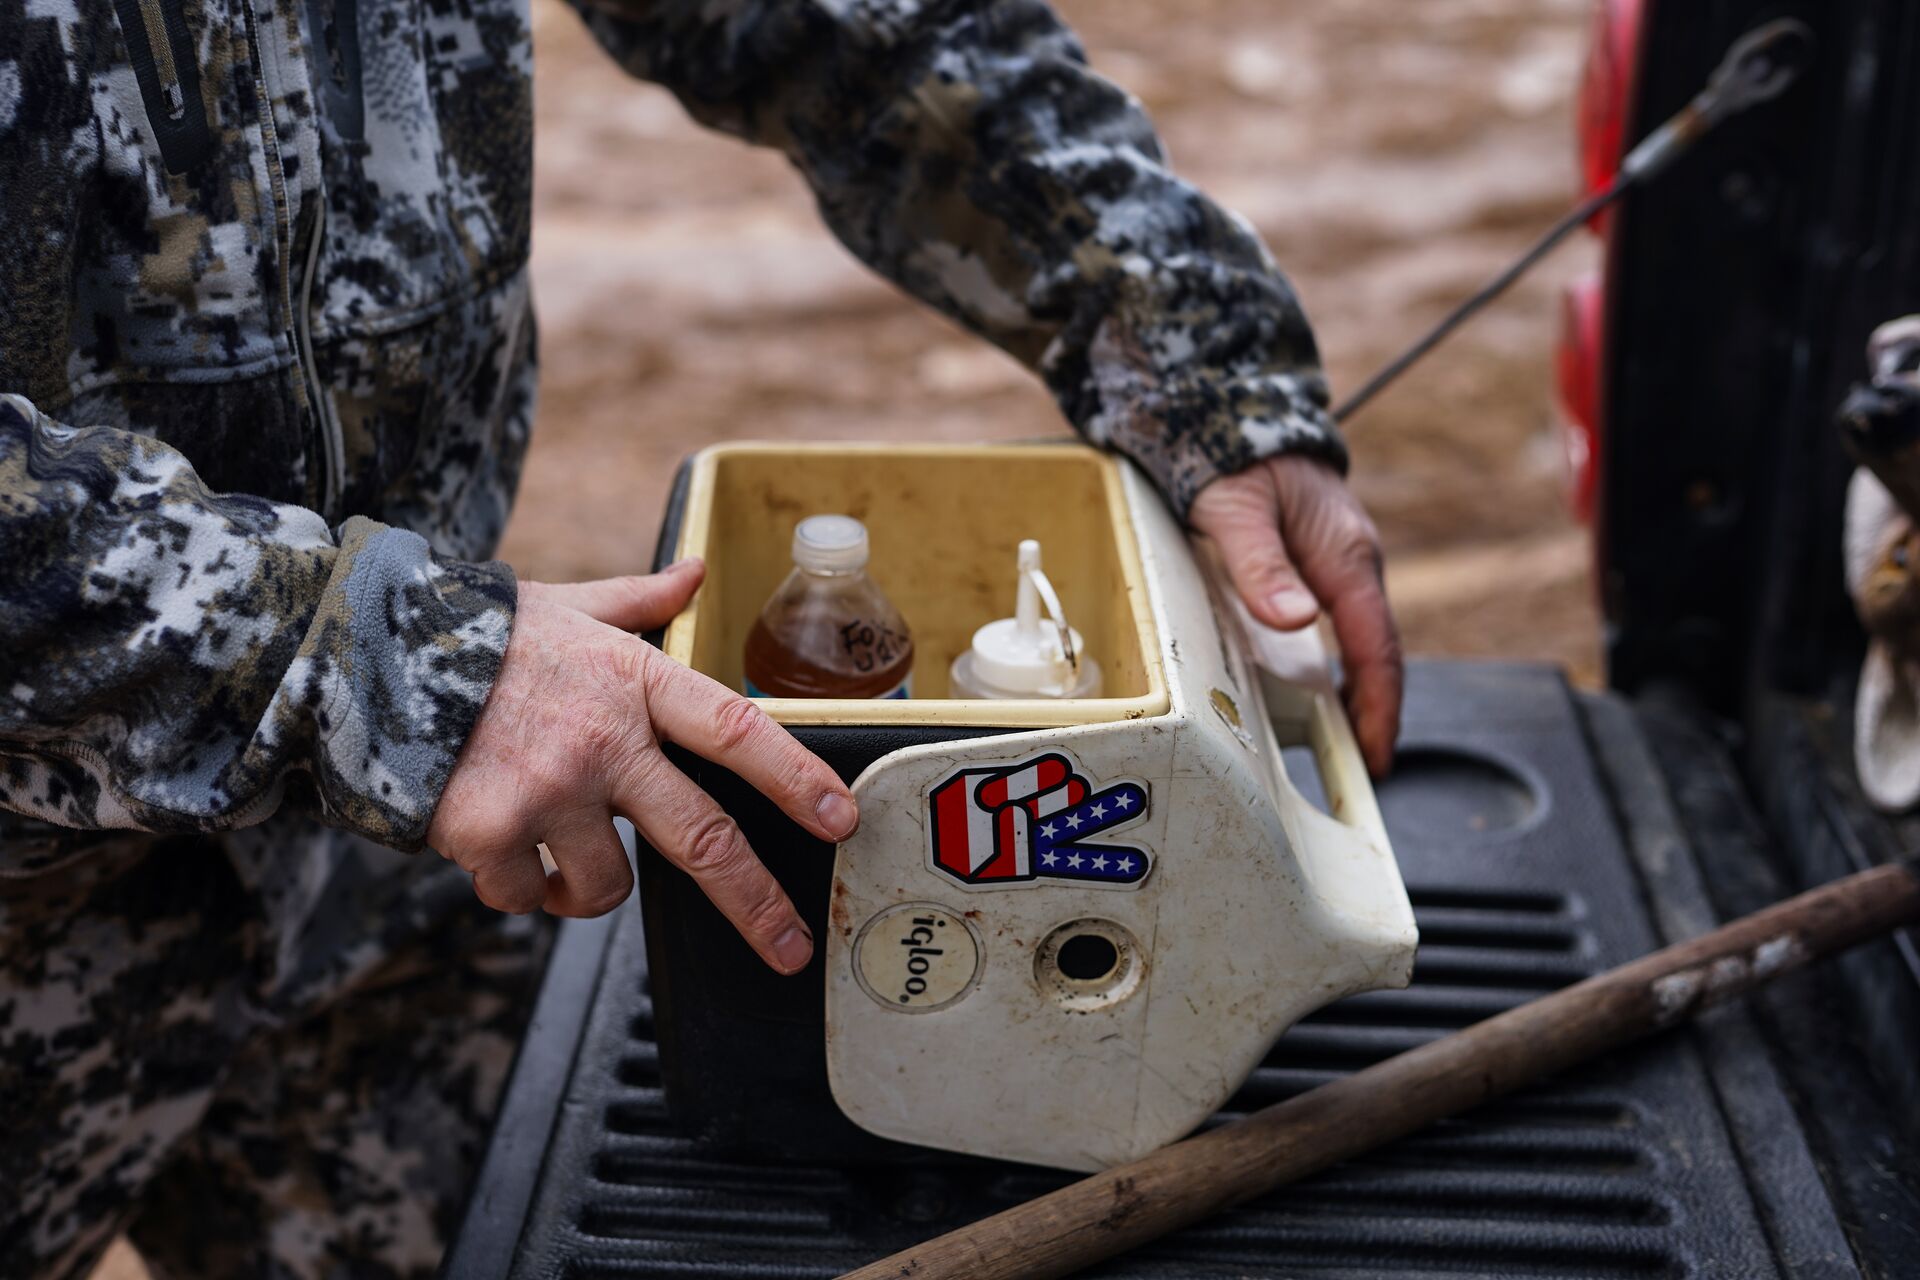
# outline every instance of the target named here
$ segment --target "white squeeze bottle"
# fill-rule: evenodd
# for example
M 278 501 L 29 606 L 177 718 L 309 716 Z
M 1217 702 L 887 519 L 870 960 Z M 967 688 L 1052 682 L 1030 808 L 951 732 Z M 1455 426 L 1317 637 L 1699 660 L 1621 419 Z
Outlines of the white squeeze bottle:
M 1041 568 L 1041 546 L 1030 538 L 1019 543 L 1015 616 L 991 622 L 975 631 L 970 648 L 955 659 L 949 671 L 953 698 L 1005 699 L 1094 698 L 1102 694 L 1099 664 L 1085 654 L 1081 634 L 1067 624 L 1056 592 Z M 1043 603 L 1049 616 L 1043 620 L 1041 613 Z

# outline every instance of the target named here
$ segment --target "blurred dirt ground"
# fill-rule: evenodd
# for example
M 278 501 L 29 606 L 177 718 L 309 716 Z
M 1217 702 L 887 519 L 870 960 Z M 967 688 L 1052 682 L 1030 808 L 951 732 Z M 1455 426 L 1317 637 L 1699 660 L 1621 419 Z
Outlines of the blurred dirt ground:
M 539 428 L 504 554 L 523 575 L 562 580 L 634 571 L 648 564 L 672 468 L 689 451 L 728 438 L 990 440 L 1059 434 L 1062 420 L 1041 387 L 1016 364 L 871 278 L 821 229 L 804 188 L 781 158 L 703 133 L 664 92 L 629 80 L 605 59 L 558 0 L 535 0 L 537 123 L 534 269 L 545 359 Z M 1566 206 L 1575 180 L 1571 100 L 1583 44 L 1585 0 L 1063 0 L 1097 67 L 1148 103 L 1178 169 L 1255 222 L 1313 315 L 1336 389 L 1349 389 L 1518 250 Z M 1583 537 L 1566 515 L 1559 444 L 1549 428 L 1551 360 L 1560 284 L 1591 259 L 1584 245 L 1564 253 L 1353 423 L 1354 482 L 1387 540 L 1390 586 L 1411 653 L 1546 658 L 1598 679 L 1598 632 Z M 95 1280 L 138 1280 L 145 1272 L 122 1242 Z
M 555 0 L 538 0 L 535 273 L 545 359 L 540 426 L 504 554 L 526 575 L 559 579 L 630 571 L 647 562 L 674 464 L 692 449 L 725 438 L 984 440 L 1039 437 L 1064 430 L 1052 401 L 1021 367 L 868 275 L 819 225 L 806 190 L 781 157 L 703 133 L 665 92 L 625 79 Z M 1306 300 L 1337 388 L 1350 388 L 1532 238 L 1567 205 L 1575 181 L 1571 101 L 1584 41 L 1586 0 L 1180 0 L 1065 0 L 1096 66 L 1144 99 L 1158 122 L 1177 168 L 1254 221 Z M 1596 679 L 1599 646 L 1584 543 L 1565 513 L 1559 444 L 1547 425 L 1559 285 L 1590 259 L 1590 246 L 1574 246 L 1353 423 L 1354 483 L 1386 535 L 1392 589 L 1412 652 L 1547 658 Z

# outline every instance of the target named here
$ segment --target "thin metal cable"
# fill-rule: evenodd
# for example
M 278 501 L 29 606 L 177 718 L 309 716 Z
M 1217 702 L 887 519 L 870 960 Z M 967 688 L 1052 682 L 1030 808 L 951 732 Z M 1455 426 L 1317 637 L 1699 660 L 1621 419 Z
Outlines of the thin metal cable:
M 1344 422 L 1476 314 L 1503 293 L 1562 242 L 1569 234 L 1620 198 L 1634 183 L 1633 177 L 1618 173 L 1607 185 L 1571 210 L 1525 253 L 1459 305 L 1437 325 L 1335 408 L 1332 414 L 1336 422 Z

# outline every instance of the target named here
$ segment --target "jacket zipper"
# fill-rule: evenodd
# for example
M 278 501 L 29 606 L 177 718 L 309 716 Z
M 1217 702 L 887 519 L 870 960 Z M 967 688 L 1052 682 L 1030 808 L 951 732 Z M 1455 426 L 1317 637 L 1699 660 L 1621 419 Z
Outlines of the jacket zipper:
M 314 353 L 311 326 L 312 293 L 326 228 L 326 206 L 323 192 L 312 193 L 317 209 L 307 251 L 295 320 L 296 339 L 309 400 L 320 433 L 321 471 L 322 483 L 318 509 L 324 518 L 332 519 L 335 505 L 342 495 L 345 465 L 343 435 L 320 375 Z
M 182 174 L 202 162 L 212 146 L 200 91 L 197 47 L 187 26 L 181 0 L 114 0 L 129 60 L 139 84 L 151 131 L 168 172 Z
M 327 226 L 327 208 L 323 183 L 311 196 L 317 206 L 306 254 L 294 331 L 320 439 L 321 479 L 320 512 L 331 520 L 345 495 L 344 437 L 331 396 L 327 394 L 319 372 L 312 335 L 312 297 Z M 326 113 L 344 142 L 362 141 L 364 121 L 357 0 L 309 0 L 309 36 L 324 56 L 326 71 L 313 88 L 324 100 Z
M 342 492 L 343 441 L 314 358 L 310 318 L 313 288 L 325 233 L 326 209 L 324 190 L 314 189 L 310 194 L 315 210 L 302 267 L 298 299 L 288 297 L 287 273 L 280 273 L 283 322 L 291 329 L 300 369 L 299 391 L 317 430 L 319 485 L 314 508 L 328 520 Z M 256 61 L 255 83 L 262 106 L 260 124 L 267 147 L 269 174 L 277 220 L 285 236 L 283 261 L 292 256 L 298 243 L 298 226 L 279 160 L 279 140 L 262 67 L 263 52 L 252 6 L 244 6 L 249 46 Z
M 172 39 L 167 28 L 167 13 L 159 0 L 139 0 L 139 8 L 149 47 L 152 53 L 158 84 L 166 104 L 166 117 L 176 123 L 184 118 L 186 102 L 174 56 Z

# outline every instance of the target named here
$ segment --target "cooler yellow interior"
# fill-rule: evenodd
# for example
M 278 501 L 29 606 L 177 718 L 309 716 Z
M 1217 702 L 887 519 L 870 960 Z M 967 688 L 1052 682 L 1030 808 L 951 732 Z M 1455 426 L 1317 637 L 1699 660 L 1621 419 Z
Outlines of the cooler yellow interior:
M 676 555 L 703 557 L 708 576 L 693 605 L 670 624 L 663 643 L 667 654 L 733 688 L 743 687 L 743 646 L 761 607 L 792 567 L 790 548 L 795 523 L 812 514 L 843 512 L 867 524 L 872 548 L 869 572 L 902 612 L 915 640 L 912 698 L 903 700 L 765 699 L 761 704 L 783 724 L 923 724 L 949 726 L 1046 727 L 1164 715 L 1170 704 L 1138 547 L 1117 462 L 1099 451 L 1080 445 L 1006 446 L 740 443 L 711 447 L 694 458 Z M 1043 543 L 1044 565 L 1088 651 L 1102 666 L 1105 696 L 1097 699 L 993 701 L 948 698 L 948 666 L 980 625 L 1013 612 L 1017 543 L 1030 536 Z

